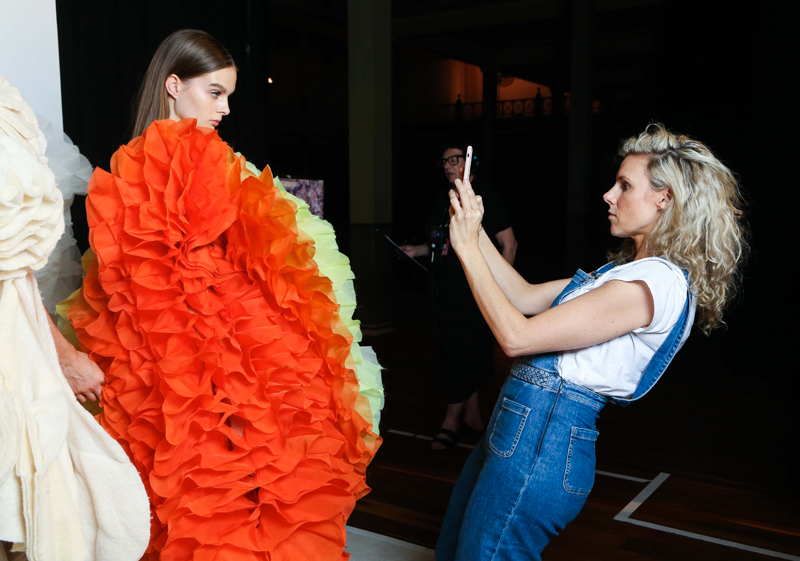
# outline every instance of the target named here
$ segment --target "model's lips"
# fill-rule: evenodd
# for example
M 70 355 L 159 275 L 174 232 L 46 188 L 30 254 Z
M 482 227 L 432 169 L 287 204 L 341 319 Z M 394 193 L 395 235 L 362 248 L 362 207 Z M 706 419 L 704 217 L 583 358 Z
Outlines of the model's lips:
M 221 120 L 211 120 L 210 123 L 215 127 L 219 125 L 220 121 Z

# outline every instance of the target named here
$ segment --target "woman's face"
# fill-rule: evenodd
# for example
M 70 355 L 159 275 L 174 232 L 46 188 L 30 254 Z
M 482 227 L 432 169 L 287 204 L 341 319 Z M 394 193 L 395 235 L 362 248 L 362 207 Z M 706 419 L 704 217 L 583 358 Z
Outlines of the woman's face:
M 197 120 L 197 126 L 214 128 L 219 125 L 222 117 L 230 113 L 228 98 L 235 90 L 237 75 L 236 68 L 228 67 L 184 81 L 173 74 L 167 78 L 165 85 L 169 96 L 170 118 L 176 121 L 187 118 L 193 118 Z
M 644 155 L 633 155 L 625 158 L 619 169 L 615 184 L 603 197 L 609 208 L 608 216 L 610 223 L 611 234 L 616 237 L 626 238 L 630 237 L 634 239 L 637 248 L 641 248 L 641 244 L 652 231 L 671 197 L 671 190 L 654 191 L 646 174 L 648 157 Z

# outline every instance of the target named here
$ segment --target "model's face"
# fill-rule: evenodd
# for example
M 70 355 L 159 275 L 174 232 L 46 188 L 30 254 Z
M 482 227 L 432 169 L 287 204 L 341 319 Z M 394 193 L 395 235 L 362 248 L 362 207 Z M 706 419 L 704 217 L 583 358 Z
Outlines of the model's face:
M 165 86 L 169 95 L 170 107 L 170 118 L 176 121 L 187 118 L 193 118 L 197 120 L 197 126 L 214 128 L 219 125 L 222 118 L 230 113 L 228 101 L 229 96 L 233 94 L 236 85 L 237 73 L 234 67 L 225 68 L 184 81 L 173 75 L 167 78 Z
M 641 244 L 654 229 L 662 212 L 671 198 L 670 190 L 654 191 L 646 174 L 647 156 L 641 155 L 627 156 L 619 169 L 615 184 L 603 197 L 609 208 L 610 231 L 613 236 L 623 238 L 632 237 L 636 243 L 636 247 L 640 248 Z
M 444 151 L 442 158 L 444 159 L 448 159 L 452 158 L 458 162 L 456 164 L 452 164 L 448 161 L 444 161 L 444 172 L 449 183 L 454 184 L 456 179 L 460 178 L 460 169 L 464 167 L 465 163 L 462 150 L 460 149 L 451 148 Z

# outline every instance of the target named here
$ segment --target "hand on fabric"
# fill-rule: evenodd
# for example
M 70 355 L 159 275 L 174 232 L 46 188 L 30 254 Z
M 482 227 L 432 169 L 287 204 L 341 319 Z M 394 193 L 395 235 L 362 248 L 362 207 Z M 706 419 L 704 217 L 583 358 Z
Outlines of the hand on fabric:
M 65 358 L 59 355 L 59 361 L 64 375 L 77 399 L 82 403 L 87 400 L 96 401 L 101 394 L 105 378 L 103 371 L 92 361 L 86 353 L 75 350 L 72 354 Z
M 451 200 L 449 234 L 451 243 L 455 251 L 459 254 L 470 246 L 478 248 L 479 234 L 482 228 L 481 224 L 484 213 L 482 197 L 476 196 L 469 181 L 462 181 L 458 178 L 455 182 L 456 190 L 450 190 L 450 202 Z

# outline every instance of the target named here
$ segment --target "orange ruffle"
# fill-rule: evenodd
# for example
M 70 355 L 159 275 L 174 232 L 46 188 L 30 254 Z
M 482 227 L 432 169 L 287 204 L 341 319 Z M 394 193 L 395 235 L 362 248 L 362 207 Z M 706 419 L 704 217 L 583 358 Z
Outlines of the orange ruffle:
M 107 374 L 99 421 L 124 446 L 143 478 L 153 508 L 151 541 L 146 560 L 321 560 L 346 558 L 344 525 L 357 499 L 368 492 L 364 472 L 380 443 L 367 421 L 355 411 L 358 389 L 355 372 L 345 366 L 352 342 L 338 315 L 330 280 L 320 275 L 313 258 L 313 243 L 297 231 L 294 206 L 279 195 L 268 168 L 259 178 L 242 172 L 245 159 L 236 157 L 212 129 L 196 128 L 194 120 L 158 121 L 113 156 L 110 173 L 97 169 L 92 177 L 87 202 L 90 242 L 98 258 L 85 277 L 83 293 L 68 314 L 82 345 Z M 231 427 L 244 427 L 242 436 Z

